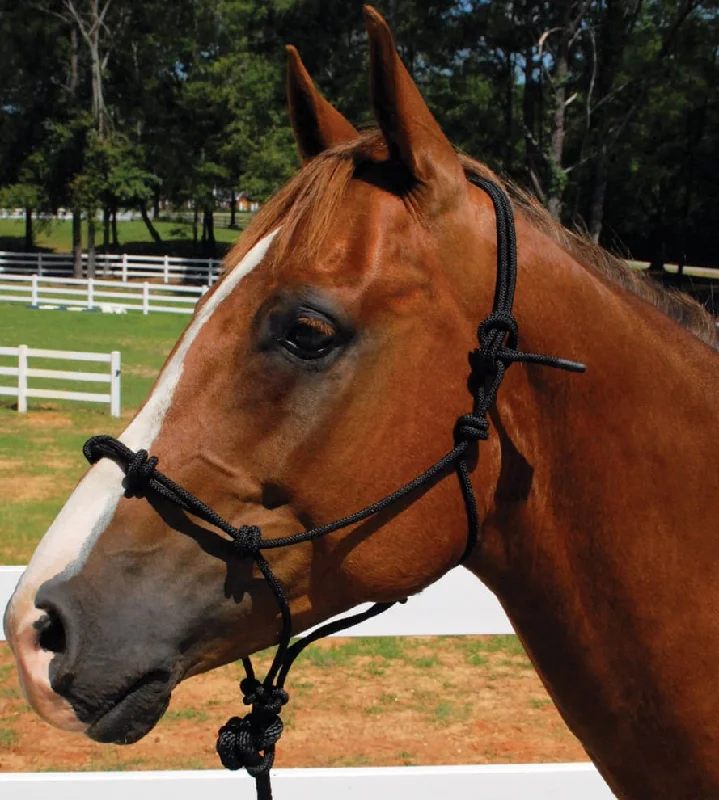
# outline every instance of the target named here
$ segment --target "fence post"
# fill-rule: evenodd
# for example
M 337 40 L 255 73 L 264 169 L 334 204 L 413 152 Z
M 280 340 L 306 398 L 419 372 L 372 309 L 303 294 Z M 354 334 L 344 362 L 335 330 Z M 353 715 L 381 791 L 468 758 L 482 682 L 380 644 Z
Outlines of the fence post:
M 142 308 L 143 314 L 146 315 L 149 313 L 149 304 L 150 300 L 149 291 L 150 286 L 148 282 L 144 282 L 143 285 Z
M 27 413 L 27 379 L 28 357 L 28 349 L 27 345 L 20 345 L 18 348 L 18 413 Z
M 31 275 L 31 305 L 36 308 L 39 304 L 38 291 L 38 275 Z
M 169 259 L 168 255 L 165 255 L 163 261 L 163 282 L 168 285 L 169 279 Z
M 127 282 L 127 271 L 128 267 L 127 260 L 127 254 L 123 254 L 122 257 L 121 279 L 123 282 Z
M 111 400 L 111 417 L 120 417 L 121 391 L 121 353 L 118 351 L 112 351 L 111 356 L 111 384 L 110 388 Z
M 43 275 L 43 267 L 42 256 L 42 252 L 38 252 L 38 275 L 41 276 Z
M 94 279 L 88 279 L 87 284 L 87 310 L 89 311 L 93 309 L 94 303 Z
M 208 259 L 208 281 L 209 285 L 212 285 L 214 281 L 213 268 L 213 259 L 209 258 L 211 259 Z

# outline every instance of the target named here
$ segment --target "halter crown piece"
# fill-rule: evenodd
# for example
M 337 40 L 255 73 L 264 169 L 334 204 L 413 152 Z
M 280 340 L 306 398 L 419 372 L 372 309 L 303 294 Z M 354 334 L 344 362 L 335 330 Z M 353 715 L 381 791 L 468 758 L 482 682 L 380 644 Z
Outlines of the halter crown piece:
M 84 457 L 92 464 L 107 456 L 125 471 L 125 496 L 142 498 L 149 493 L 159 494 L 184 510 L 229 535 L 238 558 L 252 558 L 267 582 L 278 603 L 282 624 L 277 651 L 264 681 L 256 679 L 250 658 L 244 658 L 243 663 L 247 676 L 240 684 L 244 704 L 252 708 L 245 717 L 233 717 L 218 732 L 217 751 L 224 766 L 231 770 L 245 769 L 255 779 L 258 800 L 272 800 L 269 772 L 274 762 L 275 746 L 282 733 L 281 710 L 288 700 L 284 685 L 292 664 L 305 647 L 318 639 L 353 626 L 389 609 L 395 603 L 379 603 L 362 612 L 327 623 L 291 645 L 292 623 L 289 605 L 283 589 L 262 552 L 316 539 L 371 517 L 427 484 L 453 465 L 459 478 L 466 509 L 468 528 L 467 545 L 461 561 L 467 557 L 477 542 L 480 527 L 466 456 L 475 443 L 488 438 L 489 426 L 487 415 L 508 367 L 514 362 L 525 362 L 575 372 L 584 372 L 586 367 L 581 363 L 519 350 L 518 324 L 512 313 L 517 273 L 516 236 L 510 202 L 503 190 L 492 181 L 472 175 L 467 179 L 488 194 L 495 209 L 497 229 L 497 277 L 492 311 L 478 328 L 479 347 L 470 353 L 470 387 L 473 398 L 472 412 L 457 419 L 453 432 L 454 445 L 448 453 L 416 478 L 372 505 L 334 522 L 287 537 L 263 539 L 259 527 L 244 525 L 236 528 L 197 498 L 157 469 L 158 459 L 143 450 L 133 451 L 111 436 L 96 436 L 88 439 L 83 448 Z

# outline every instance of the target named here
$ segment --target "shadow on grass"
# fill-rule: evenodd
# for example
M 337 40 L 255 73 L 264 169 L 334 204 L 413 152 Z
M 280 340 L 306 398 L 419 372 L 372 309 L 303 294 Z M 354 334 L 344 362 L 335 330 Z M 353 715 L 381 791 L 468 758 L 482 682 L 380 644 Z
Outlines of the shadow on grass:
M 24 246 L 24 237 L 0 236 L 0 251 L 19 252 L 26 252 Z M 36 252 L 49 253 L 55 252 L 49 247 L 35 245 L 30 252 L 38 253 Z
M 112 254 L 145 255 L 161 256 L 165 255 L 184 258 L 210 258 L 221 259 L 233 246 L 234 242 L 224 241 L 216 241 L 214 251 L 198 242 L 196 246 L 191 238 L 171 238 L 158 243 L 145 241 L 124 241 L 115 247 L 108 247 L 107 253 Z M 15 237 L 1 236 L 0 241 L 0 250 L 4 251 L 21 253 L 25 252 L 23 237 Z M 54 253 L 53 248 L 35 245 L 30 252 Z M 106 251 L 102 246 L 98 246 L 96 254 L 101 255 Z M 239 238 L 242 230 L 232 231 L 235 238 Z

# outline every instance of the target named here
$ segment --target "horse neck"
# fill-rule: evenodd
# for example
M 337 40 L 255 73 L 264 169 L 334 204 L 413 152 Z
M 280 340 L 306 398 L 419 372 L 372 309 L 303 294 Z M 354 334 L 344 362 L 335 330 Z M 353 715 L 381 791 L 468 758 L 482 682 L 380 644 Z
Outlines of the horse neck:
M 652 721 L 679 749 L 689 746 L 677 732 L 684 724 L 701 725 L 695 717 L 682 720 L 681 700 L 692 710 L 705 680 L 706 650 L 696 652 L 695 664 L 687 668 L 687 642 L 711 641 L 713 660 L 719 657 L 714 617 L 696 610 L 719 606 L 719 539 L 716 535 L 715 501 L 719 491 L 719 479 L 712 469 L 719 442 L 715 420 L 719 405 L 718 354 L 651 305 L 576 261 L 527 225 L 518 226 L 520 261 L 516 308 L 522 348 L 586 362 L 586 375 L 571 375 L 533 366 L 510 368 L 492 418 L 501 445 L 498 480 L 483 527 L 483 544 L 467 565 L 496 591 L 564 716 L 608 776 L 628 785 L 626 747 L 637 752 L 641 714 L 626 714 L 640 702 L 651 704 Z M 650 792 L 642 775 L 644 797 L 681 796 L 659 792 L 660 783 L 684 791 L 677 778 L 657 777 L 657 794 Z M 681 685 L 672 708 L 666 708 L 663 687 Z M 695 625 L 690 638 L 684 634 L 688 619 Z M 667 658 L 682 645 L 684 658 Z

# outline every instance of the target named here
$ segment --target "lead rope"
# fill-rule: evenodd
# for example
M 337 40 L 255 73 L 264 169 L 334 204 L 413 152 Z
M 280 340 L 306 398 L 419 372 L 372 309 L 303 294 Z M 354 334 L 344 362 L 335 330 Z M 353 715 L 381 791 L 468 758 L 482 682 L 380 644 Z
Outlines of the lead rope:
M 333 522 L 294 535 L 266 540 L 257 526 L 245 525 L 236 528 L 200 500 L 157 469 L 158 459 L 142 449 L 133 451 L 116 438 L 103 435 L 89 438 L 82 449 L 85 456 L 92 465 L 104 457 L 110 458 L 124 470 L 124 497 L 144 498 L 149 491 L 158 494 L 187 512 L 226 533 L 231 539 L 236 558 L 252 558 L 270 587 L 280 609 L 281 629 L 277 649 L 265 679 L 258 681 L 249 658 L 242 659 L 247 676 L 240 684 L 244 704 L 252 708 L 245 717 L 233 717 L 218 732 L 217 751 L 224 766 L 231 770 L 245 769 L 255 779 L 258 800 L 272 800 L 269 772 L 274 762 L 275 747 L 284 729 L 279 714 L 289 698 L 284 686 L 291 666 L 303 649 L 316 640 L 358 624 L 389 609 L 394 603 L 377 603 L 365 611 L 327 623 L 291 645 L 292 623 L 289 605 L 283 589 L 262 552 L 316 539 L 369 518 L 430 483 L 452 464 L 456 469 L 466 509 L 468 527 L 467 544 L 461 562 L 467 557 L 476 544 L 479 533 L 477 506 L 467 461 L 468 451 L 475 443 L 488 438 L 489 426 L 487 415 L 508 367 L 514 362 L 525 362 L 575 372 L 585 372 L 585 364 L 554 357 L 520 351 L 518 345 L 518 325 L 512 311 L 517 272 L 516 237 L 510 202 L 501 188 L 491 181 L 472 175 L 468 179 L 488 194 L 495 209 L 497 233 L 497 276 L 492 313 L 478 326 L 479 347 L 470 353 L 470 388 L 473 398 L 472 413 L 459 417 L 454 427 L 454 446 L 449 452 L 416 478 L 370 506 Z

